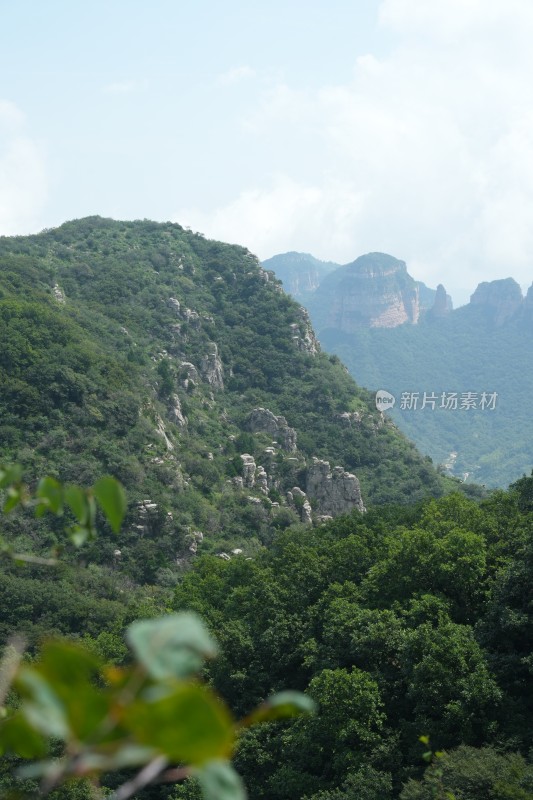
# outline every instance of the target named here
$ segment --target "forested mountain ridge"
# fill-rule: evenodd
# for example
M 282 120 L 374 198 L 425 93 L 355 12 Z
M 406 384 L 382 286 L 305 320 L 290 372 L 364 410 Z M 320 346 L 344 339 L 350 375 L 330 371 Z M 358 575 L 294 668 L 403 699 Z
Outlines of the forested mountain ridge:
M 531 800 L 533 771 L 528 757 L 533 741 L 530 692 L 533 478 L 523 478 L 507 492 L 498 492 L 478 503 L 458 493 L 432 499 L 459 483 L 443 479 L 375 408 L 373 395 L 355 385 L 338 359 L 319 351 L 306 315 L 244 248 L 210 242 L 175 225 L 89 218 L 32 237 L 0 238 L 0 311 L 4 346 L 0 352 L 1 458 L 21 461 L 30 482 L 46 472 L 87 486 L 107 471 L 126 485 L 130 509 L 118 537 L 98 519 L 99 537 L 74 553 L 62 546 L 64 521 L 21 512 L 3 519 L 2 534 L 22 552 L 59 551 L 59 565 L 21 567 L 5 557 L 0 574 L 0 632 L 4 642 L 14 630 L 27 635 L 31 658 L 41 638 L 57 632 L 80 640 L 114 666 L 131 659 L 121 634 L 132 619 L 187 609 L 199 611 L 220 643 L 220 654 L 205 676 L 239 715 L 279 688 L 302 689 L 318 702 L 318 714 L 303 720 L 270 723 L 244 733 L 234 759 L 254 799 L 279 800 L 429 800 L 445 789 L 466 800 Z M 199 800 L 197 784 L 172 787 L 152 786 L 138 796 L 144 800 Z M 423 781 L 421 734 L 431 737 L 431 748 L 446 748 L 441 781 L 432 773 Z M 50 793 L 51 800 L 94 800 L 94 785 L 74 783 Z M 9 753 L 0 763 L 0 794 L 17 786 Z M 334 497 L 352 511 L 331 521 L 325 507 Z M 106 777 L 104 793 L 128 777 Z M 22 790 L 37 797 L 36 785 L 28 778 Z M 343 489 L 336 493 L 319 491 L 327 485 Z M 362 481 L 359 497 L 353 473 Z
M 2 460 L 19 460 L 32 478 L 50 471 L 65 480 L 88 485 L 103 473 L 111 473 L 124 483 L 133 504 L 120 541 L 102 543 L 86 557 L 109 563 L 118 548 L 122 567 L 138 581 L 153 581 L 176 568 L 176 559 L 206 549 L 252 551 L 269 540 L 273 530 L 295 522 L 386 501 L 405 502 L 443 493 L 448 484 L 376 409 L 370 393 L 357 387 L 338 360 L 320 352 L 305 313 L 245 248 L 209 241 L 176 225 L 147 222 L 118 222 L 94 217 L 68 223 L 35 236 L 0 238 L 0 308 L 4 343 L 0 357 L 0 436 Z M 324 495 L 324 485 L 337 490 Z

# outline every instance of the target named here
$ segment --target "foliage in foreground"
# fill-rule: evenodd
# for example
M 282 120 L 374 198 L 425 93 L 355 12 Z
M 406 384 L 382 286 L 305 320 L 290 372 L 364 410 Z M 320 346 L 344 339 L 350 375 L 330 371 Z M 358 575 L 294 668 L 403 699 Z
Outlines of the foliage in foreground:
M 217 656 L 217 645 L 197 615 L 184 613 L 130 623 L 125 636 L 135 659 L 131 665 L 105 664 L 89 647 L 71 641 L 54 639 L 45 643 L 38 661 L 25 662 L 23 638 L 14 636 L 5 650 L 0 677 L 0 697 L 2 720 L 0 727 L 0 747 L 5 754 L 33 760 L 31 765 L 17 768 L 19 778 L 40 779 L 40 793 L 46 794 L 69 780 L 89 777 L 96 797 L 103 797 L 98 779 L 101 775 L 130 768 L 141 770 L 113 793 L 114 800 L 124 800 L 152 782 L 177 782 L 194 774 L 207 800 L 240 800 L 246 796 L 242 782 L 230 763 L 239 731 L 262 721 L 287 717 L 313 710 L 313 701 L 303 693 L 286 691 L 275 694 L 238 723 L 220 697 L 198 679 L 205 660 Z M 33 494 L 23 483 L 19 467 L 0 468 L 0 489 L 5 491 L 4 514 L 21 505 L 33 507 L 37 517 L 48 511 L 59 517 L 67 505 L 77 521 L 66 531 L 76 547 L 96 535 L 97 502 L 113 530 L 118 531 L 127 508 L 121 485 L 111 477 L 102 478 L 89 490 L 63 485 L 51 478 L 42 478 Z M 3 551 L 20 563 L 56 564 L 56 560 L 12 553 L 6 544 Z
M 240 800 L 246 796 L 241 780 L 230 764 L 239 730 L 261 721 L 291 716 L 314 709 L 312 700 L 299 692 L 282 692 L 271 697 L 238 723 L 219 696 L 197 678 L 205 659 L 216 656 L 217 646 L 200 619 L 194 614 L 183 613 L 134 622 L 128 629 L 127 637 L 135 662 L 125 667 L 104 664 L 88 649 L 73 642 L 53 640 L 45 644 L 38 662 L 29 664 L 21 663 L 22 652 L 15 642 L 7 649 L 3 665 L 3 688 L 5 693 L 12 677 L 17 694 L 10 705 L 2 710 L 5 718 L 0 727 L 0 745 L 5 752 L 32 760 L 33 764 L 17 769 L 19 777 L 40 779 L 40 792 L 46 794 L 67 780 L 88 776 L 98 797 L 99 775 L 130 768 L 141 770 L 114 791 L 113 800 L 125 800 L 152 782 L 177 782 L 193 774 L 197 778 L 207 800 Z M 50 750 L 50 744 L 62 743 L 62 754 Z

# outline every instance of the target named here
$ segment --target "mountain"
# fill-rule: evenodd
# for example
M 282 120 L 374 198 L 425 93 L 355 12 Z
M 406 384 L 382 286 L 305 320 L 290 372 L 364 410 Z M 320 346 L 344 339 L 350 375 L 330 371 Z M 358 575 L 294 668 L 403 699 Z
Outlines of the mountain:
M 524 299 L 517 283 L 509 279 L 480 284 L 472 296 L 469 304 L 454 311 L 446 309 L 443 289 L 433 308 L 421 317 L 417 325 L 405 325 L 392 329 L 362 329 L 350 334 L 332 327 L 318 332 L 324 348 L 342 358 L 358 382 L 375 389 L 386 389 L 396 397 L 396 405 L 390 413 L 404 432 L 437 463 L 445 464 L 452 474 L 493 487 L 507 485 L 533 466 L 533 429 L 528 404 L 520 399 L 530 397 L 533 390 L 533 331 L 530 294 Z M 497 398 L 496 408 L 487 408 L 487 397 L 495 393 Z M 437 396 L 437 402 L 424 404 L 424 392 L 427 398 Z M 455 392 L 458 402 L 457 409 L 448 398 Z M 418 406 L 413 408 L 413 395 L 418 395 Z M 468 405 L 468 393 L 472 394 L 473 404 Z
M 382 253 L 370 253 L 357 259 L 352 263 L 339 268 L 325 277 L 320 285 L 320 291 L 310 299 L 308 306 L 318 329 L 332 328 L 347 333 L 352 333 L 361 327 L 395 327 L 406 322 L 416 324 L 420 314 L 419 290 L 414 280 L 408 273 L 404 262 Z
M 121 568 L 139 582 L 169 580 L 197 552 L 253 551 L 269 542 L 276 529 L 386 502 L 406 502 L 445 492 L 451 486 L 375 407 L 371 393 L 358 387 L 338 359 L 321 352 L 306 314 L 246 249 L 204 239 L 171 223 L 117 222 L 92 216 L 31 237 L 0 237 L 0 312 L 3 346 L 0 352 L 0 460 L 21 462 L 31 480 L 46 473 L 87 486 L 105 472 L 123 481 L 131 502 L 127 523 L 118 541 L 108 537 L 85 548 L 83 557 L 94 563 L 112 563 L 118 549 Z M 49 540 L 48 521 L 41 520 L 31 534 L 36 542 Z
M 308 254 L 293 252 L 275 256 L 262 263 L 263 268 L 274 272 L 277 278 L 281 280 L 286 291 L 310 309 L 315 325 L 321 328 L 333 327 L 350 333 L 360 326 L 381 327 L 395 327 L 405 322 L 416 323 L 421 313 L 432 308 L 437 299 L 437 291 L 426 286 L 423 282 L 414 280 L 408 273 L 404 262 L 382 253 L 370 253 L 349 264 L 341 266 L 332 262 L 323 262 Z M 452 308 L 452 299 L 445 293 L 447 310 Z
M 533 389 L 532 369 L 533 285 L 524 298 L 517 282 L 510 278 L 480 283 L 467 306 L 454 311 L 452 300 L 441 283 L 434 291 L 409 275 L 405 262 L 383 253 L 369 253 L 328 273 L 306 301 L 318 337 L 327 351 L 339 355 L 359 383 L 375 390 L 384 389 L 395 395 L 396 405 L 389 414 L 420 449 L 455 476 L 479 482 L 491 487 L 504 486 L 530 470 L 533 463 L 532 426 L 526 404 L 517 399 L 530 396 Z M 475 393 L 479 404 L 483 395 L 498 394 L 498 407 L 494 414 L 467 414 L 472 408 L 461 408 L 460 398 L 468 392 Z M 447 408 L 443 393 L 455 393 L 459 400 L 457 409 Z M 408 408 L 407 397 L 418 393 L 417 408 Z M 439 398 L 434 407 L 426 399 L 437 393 Z
M 274 272 L 277 279 L 281 280 L 285 291 L 303 304 L 319 285 L 322 279 L 330 272 L 340 266 L 336 263 L 321 261 L 309 254 L 292 251 L 275 256 L 262 262 L 262 267 L 266 270 Z

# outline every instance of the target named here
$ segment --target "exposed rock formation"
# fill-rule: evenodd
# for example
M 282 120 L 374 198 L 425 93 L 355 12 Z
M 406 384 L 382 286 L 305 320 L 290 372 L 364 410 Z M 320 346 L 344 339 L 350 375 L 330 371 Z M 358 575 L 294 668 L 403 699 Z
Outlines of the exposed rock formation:
M 246 424 L 248 430 L 253 433 L 268 433 L 279 443 L 282 448 L 288 452 L 295 452 L 297 448 L 296 443 L 297 438 L 296 431 L 288 425 L 286 418 L 282 416 L 275 416 L 270 410 L 260 407 L 253 410 L 248 416 Z
M 439 284 L 437 288 L 433 305 L 427 314 L 432 318 L 441 318 L 447 315 L 451 309 L 449 301 L 449 298 L 443 285 Z
M 312 510 L 309 501 L 305 492 L 298 487 L 294 487 L 291 491 L 287 492 L 287 498 L 289 506 L 298 513 L 303 524 L 312 524 Z
M 307 495 L 316 501 L 318 514 L 336 516 L 357 509 L 362 512 L 365 510 L 361 494 L 359 482 L 356 476 L 345 471 L 340 465 L 331 469 L 329 462 L 313 458 L 313 464 L 308 468 L 307 483 Z
M 218 354 L 218 349 L 216 343 L 210 343 L 210 351 L 201 360 L 200 370 L 203 377 L 214 389 L 224 389 L 223 370 L 223 366 Z
M 429 311 L 434 307 L 438 290 L 432 289 L 427 286 L 421 281 L 415 281 L 419 291 L 420 311 Z M 446 310 L 449 311 L 453 310 L 453 304 L 452 297 L 444 291 L 446 300 Z M 440 304 L 441 300 L 439 299 L 438 303 Z
M 485 308 L 492 322 L 498 327 L 504 324 L 521 306 L 523 302 L 522 292 L 518 283 L 511 278 L 480 283 L 470 299 L 470 305 Z
M 302 307 L 300 317 L 302 322 L 290 324 L 292 332 L 292 337 L 295 344 L 300 351 L 306 352 L 312 355 L 316 355 L 320 349 L 319 343 L 314 333 L 309 317 L 308 312 Z
M 168 437 L 163 421 L 160 415 L 156 413 L 156 430 L 159 435 L 164 439 L 167 449 L 168 450 L 173 450 L 174 446 Z
M 63 305 L 66 301 L 66 297 L 64 292 L 57 283 L 53 287 L 52 292 L 55 300 Z
M 247 488 L 254 488 L 255 482 L 256 464 L 254 458 L 249 454 L 241 454 L 242 463 L 242 478 L 243 486 Z
M 347 427 L 351 427 L 353 425 L 359 425 L 363 418 L 362 412 L 343 412 L 336 415 L 336 418 L 340 420 L 342 424 Z
M 187 424 L 187 419 L 183 414 L 179 397 L 177 394 L 172 394 L 171 398 L 171 402 L 168 413 L 170 421 L 179 427 L 185 427 Z
M 326 276 L 309 304 L 313 319 L 319 330 L 332 328 L 351 334 L 362 327 L 381 327 L 392 328 L 405 323 L 417 324 L 420 312 L 419 289 L 415 281 L 408 273 L 404 262 L 382 253 L 370 253 L 359 258 L 352 263 L 338 269 Z
M 190 362 L 182 362 L 180 366 L 181 384 L 185 389 L 190 390 L 199 384 L 200 380 L 196 367 Z
M 256 471 L 255 482 L 256 488 L 264 494 L 268 495 L 269 490 L 268 485 L 268 477 L 266 472 L 263 466 L 258 466 Z

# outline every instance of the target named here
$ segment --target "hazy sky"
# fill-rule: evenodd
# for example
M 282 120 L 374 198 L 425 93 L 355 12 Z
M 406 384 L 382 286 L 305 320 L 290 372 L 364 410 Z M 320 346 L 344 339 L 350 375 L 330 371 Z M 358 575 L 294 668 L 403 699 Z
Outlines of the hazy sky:
M 529 0 L 267 0 L 187 0 L 94 0 L 90 3 L 54 0 L 0 0 L 0 234 L 28 233 L 88 214 L 176 221 L 215 238 L 243 244 L 263 258 L 294 248 L 343 264 L 368 251 L 382 250 L 406 261 L 411 274 L 433 286 L 442 281 L 457 301 L 466 300 L 479 281 L 512 276 L 525 286 L 533 281 L 533 3 Z

